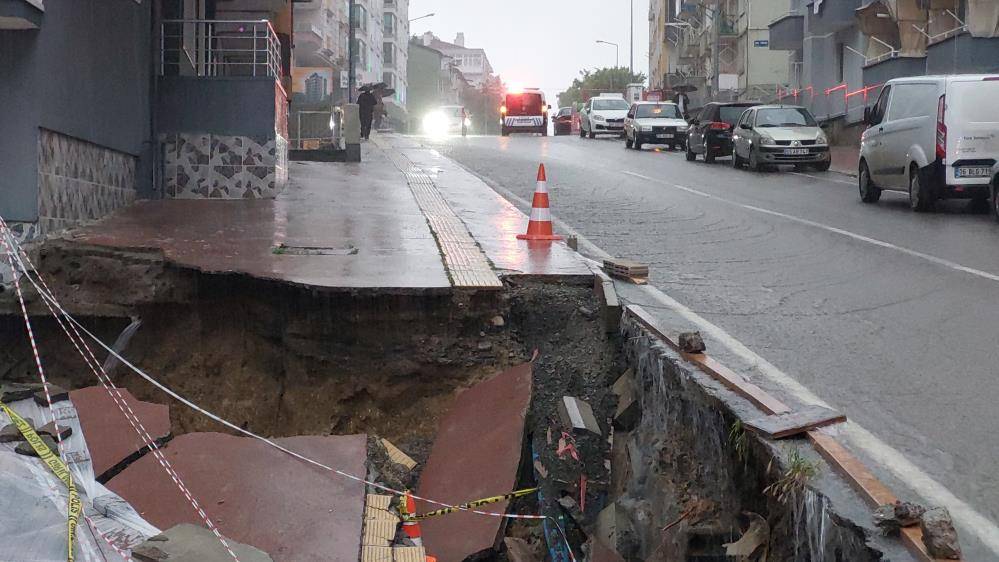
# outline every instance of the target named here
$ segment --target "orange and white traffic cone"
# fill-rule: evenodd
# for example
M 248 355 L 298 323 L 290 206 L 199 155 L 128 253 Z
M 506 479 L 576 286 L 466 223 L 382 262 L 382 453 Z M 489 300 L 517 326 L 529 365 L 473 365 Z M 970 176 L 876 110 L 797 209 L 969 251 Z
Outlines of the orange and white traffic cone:
M 518 239 L 525 240 L 546 241 L 561 240 L 562 236 L 554 235 L 549 205 L 549 199 L 546 182 L 546 174 L 544 164 L 539 165 L 537 180 L 537 186 L 533 196 L 532 209 L 526 234 L 517 235 Z
M 422 546 L 422 533 L 418 522 L 415 518 L 416 514 L 416 509 L 415 502 L 410 492 L 406 491 L 404 499 L 400 506 L 403 531 L 408 539 L 412 542 L 414 546 Z

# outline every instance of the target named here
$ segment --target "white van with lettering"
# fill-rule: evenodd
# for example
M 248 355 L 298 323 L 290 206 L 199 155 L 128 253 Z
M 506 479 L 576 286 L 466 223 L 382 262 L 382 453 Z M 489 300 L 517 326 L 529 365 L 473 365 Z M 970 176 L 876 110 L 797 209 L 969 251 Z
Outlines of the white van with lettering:
M 862 201 L 869 203 L 878 201 L 883 190 L 907 192 L 911 208 L 916 211 L 929 211 L 938 199 L 960 199 L 991 200 L 993 211 L 999 220 L 999 197 L 996 193 L 996 177 L 999 172 L 999 75 L 949 75 L 945 76 L 921 76 L 893 79 L 885 84 L 875 105 L 865 109 L 866 131 L 862 134 L 858 173 L 859 190 Z

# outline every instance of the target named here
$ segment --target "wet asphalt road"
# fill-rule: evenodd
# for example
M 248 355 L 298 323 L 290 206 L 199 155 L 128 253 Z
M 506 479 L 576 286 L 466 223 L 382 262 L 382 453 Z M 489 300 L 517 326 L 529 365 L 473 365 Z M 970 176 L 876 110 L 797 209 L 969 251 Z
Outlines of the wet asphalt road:
M 546 164 L 553 214 L 610 254 L 650 263 L 652 284 L 724 330 L 902 454 L 994 525 L 999 521 L 999 229 L 987 211 L 963 201 L 946 202 L 933 214 L 911 213 L 904 195 L 885 193 L 878 205 L 861 204 L 853 178 L 833 173 L 756 173 L 733 169 L 726 158 L 713 165 L 686 162 L 682 153 L 625 150 L 621 140 L 515 136 L 458 138 L 428 142 L 492 184 L 501 186 L 529 201 L 539 160 Z M 999 558 L 980 544 L 969 544 L 967 560 Z

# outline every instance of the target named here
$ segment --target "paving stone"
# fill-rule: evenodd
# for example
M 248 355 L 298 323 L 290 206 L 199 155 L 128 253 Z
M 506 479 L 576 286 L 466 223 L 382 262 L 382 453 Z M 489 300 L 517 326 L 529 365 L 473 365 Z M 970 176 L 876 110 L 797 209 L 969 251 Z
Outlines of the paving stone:
M 3 383 L 0 387 L 0 400 L 7 404 L 20 400 L 28 399 L 33 397 L 34 393 L 42 388 L 42 384 L 34 383 L 25 384 L 19 383 Z
M 224 535 L 267 552 L 278 562 L 295 562 L 307 560 L 357 560 L 360 549 L 365 496 L 364 485 L 300 461 L 257 440 L 218 433 L 188 433 L 175 438 L 161 450 L 196 498 Z M 199 524 L 200 518 L 152 455 L 145 455 L 109 481 L 106 486 L 126 500 L 150 523 L 161 529 L 183 523 Z M 367 456 L 367 437 L 363 435 L 345 436 L 303 436 L 274 439 L 278 444 L 328 465 L 352 474 L 365 475 Z
M 693 332 L 684 332 L 679 334 L 678 339 L 678 344 L 681 350 L 686 353 L 702 353 L 705 351 L 706 347 L 700 332 L 695 331 Z
M 15 447 L 15 452 L 27 456 L 38 457 L 38 455 L 34 448 L 26 441 L 22 441 Z M 49 448 L 53 453 L 58 454 L 58 446 L 54 439 L 48 435 L 40 435 L 41 439 Z
M 795 436 L 813 429 L 846 421 L 846 416 L 834 410 L 816 405 L 809 405 L 795 411 L 773 415 L 769 415 L 745 422 L 746 427 L 771 439 L 780 439 Z
M 24 441 L 24 437 L 18 428 L 14 424 L 9 424 L 0 429 L 0 443 L 8 443 Z M 27 423 L 33 427 L 34 427 L 34 421 L 30 418 L 24 418 Z
M 80 424 L 90 452 L 95 476 L 99 477 L 126 459 L 134 456 L 145 446 L 145 442 L 133 429 L 108 392 L 101 385 L 70 391 L 70 397 L 76 409 Z M 137 400 L 127 389 L 119 388 L 121 399 L 130 406 L 135 415 L 153 439 L 159 442 L 165 441 L 171 433 L 169 406 Z
M 523 445 L 524 425 L 532 387 L 532 365 L 524 363 L 475 385 L 459 394 L 443 419 L 428 460 L 422 472 L 418 495 L 453 504 L 509 492 L 514 488 Z M 468 556 L 496 545 L 503 522 L 500 518 L 459 512 L 421 522 L 424 542 L 428 554 L 436 557 L 439 562 L 461 562 Z M 488 505 L 488 511 L 503 512 L 507 509 L 508 501 Z M 418 513 L 440 507 L 417 500 Z
M 189 524 L 179 524 L 143 542 L 132 549 L 132 559 L 141 562 L 229 562 L 234 560 L 219 540 L 211 531 L 200 526 Z M 275 562 L 269 555 L 258 549 L 232 540 L 227 537 L 226 542 L 241 562 Z
M 597 435 L 602 435 L 602 431 L 593 413 L 592 408 L 588 403 L 575 397 L 563 396 L 557 406 L 560 418 L 564 426 L 572 428 L 574 432 L 588 431 Z
M 612 387 L 612 392 L 618 397 L 618 401 L 614 417 L 614 426 L 618 429 L 629 431 L 635 427 L 641 418 L 641 405 L 638 399 L 632 371 L 629 368 L 625 373 L 621 375 Z
M 72 434 L 72 428 L 65 424 L 59 425 L 57 430 L 55 421 L 51 421 L 41 427 L 36 429 L 36 433 L 40 435 L 47 435 L 56 440 L 64 440 Z
M 69 392 L 65 389 L 57 385 L 49 384 L 48 393 L 47 397 L 44 389 L 36 390 L 33 395 L 35 402 L 40 405 L 47 407 L 50 399 L 53 405 L 59 402 L 64 401 L 69 399 Z

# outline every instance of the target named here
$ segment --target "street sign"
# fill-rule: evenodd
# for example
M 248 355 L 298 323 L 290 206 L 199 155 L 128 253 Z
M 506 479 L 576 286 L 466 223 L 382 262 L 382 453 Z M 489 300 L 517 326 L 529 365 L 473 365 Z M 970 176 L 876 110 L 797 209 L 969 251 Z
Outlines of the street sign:
M 340 88 L 344 88 L 344 89 L 349 87 L 349 77 L 347 71 L 340 71 Z
M 754 47 L 768 47 L 769 45 L 769 40 L 754 40 Z

